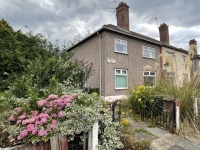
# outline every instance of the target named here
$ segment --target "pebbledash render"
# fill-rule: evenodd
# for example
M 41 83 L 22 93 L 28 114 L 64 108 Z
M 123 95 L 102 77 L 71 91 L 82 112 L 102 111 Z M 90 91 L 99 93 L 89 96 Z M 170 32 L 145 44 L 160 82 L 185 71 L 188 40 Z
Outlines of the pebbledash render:
M 100 94 L 102 96 L 107 100 L 114 100 L 124 98 L 128 91 L 128 88 L 137 85 L 143 84 L 149 86 L 155 85 L 156 80 L 159 76 L 163 68 L 163 62 L 159 55 L 163 52 L 163 47 L 167 47 L 174 50 L 179 50 L 179 49 L 169 45 L 169 38 L 168 27 L 166 24 L 162 24 L 159 29 L 160 33 L 160 41 L 154 39 L 131 31 L 129 29 L 129 7 L 125 2 L 121 2 L 116 9 L 117 26 L 109 24 L 104 26 L 67 50 L 74 53 L 72 60 L 73 59 L 84 60 L 85 62 L 92 63 L 94 71 L 93 75 L 89 78 L 86 84 L 87 87 L 95 88 L 99 88 Z M 188 53 L 183 50 L 182 49 L 183 53 Z

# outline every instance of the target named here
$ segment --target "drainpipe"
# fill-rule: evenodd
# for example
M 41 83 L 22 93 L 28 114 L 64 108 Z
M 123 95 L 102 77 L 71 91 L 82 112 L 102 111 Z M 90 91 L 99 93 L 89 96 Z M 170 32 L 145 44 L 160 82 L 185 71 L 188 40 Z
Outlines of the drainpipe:
M 100 84 L 99 82 L 99 93 L 101 97 L 102 95 L 102 56 L 101 43 L 101 36 L 97 30 L 97 34 L 99 35 L 99 64 L 100 62 L 99 75 L 100 75 L 99 80 Z

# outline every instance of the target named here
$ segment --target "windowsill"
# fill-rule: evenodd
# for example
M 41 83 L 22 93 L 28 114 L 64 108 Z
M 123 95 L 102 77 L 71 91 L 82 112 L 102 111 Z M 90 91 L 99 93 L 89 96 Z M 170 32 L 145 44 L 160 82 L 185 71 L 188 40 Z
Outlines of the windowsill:
M 155 58 L 145 57 L 143 55 L 143 58 L 156 60 Z
M 115 88 L 115 90 L 127 90 L 129 88 L 127 87 L 125 88 Z
M 128 53 L 119 52 L 115 51 L 115 53 L 123 54 L 128 55 Z

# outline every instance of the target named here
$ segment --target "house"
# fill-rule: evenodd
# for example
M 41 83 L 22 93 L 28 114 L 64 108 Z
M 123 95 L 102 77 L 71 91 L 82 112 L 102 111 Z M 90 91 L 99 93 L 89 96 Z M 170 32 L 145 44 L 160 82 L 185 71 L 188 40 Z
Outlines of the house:
M 181 85 L 184 78 L 187 77 L 189 81 L 190 77 L 190 69 L 191 68 L 187 67 L 186 62 L 188 58 L 188 51 L 184 50 L 185 49 L 177 48 L 175 47 L 170 45 L 169 36 L 169 30 L 167 24 L 163 23 L 165 24 L 161 24 L 159 28 L 160 38 L 161 43 L 162 41 L 162 58 L 161 56 L 162 64 L 162 69 L 166 74 L 166 76 L 169 80 L 176 81 L 176 84 Z
M 156 40 L 150 37 L 133 32 L 129 30 L 129 7 L 125 2 L 121 2 L 116 9 L 117 26 L 109 24 L 104 26 L 67 50 L 74 53 L 73 59 L 84 60 L 93 64 L 93 67 L 95 71 L 95 74 L 89 78 L 86 84 L 87 87 L 99 88 L 100 94 L 107 100 L 113 100 L 123 98 L 127 93 L 128 88 L 134 85 L 144 84 L 146 85 L 153 86 L 155 83 L 157 77 L 158 77 L 165 66 L 165 62 L 158 56 L 165 51 L 176 52 L 176 55 L 181 58 L 182 54 L 187 56 L 187 51 L 173 47 L 174 46 L 169 45 L 169 35 L 168 28 L 166 24 L 161 25 L 160 29 L 161 41 Z

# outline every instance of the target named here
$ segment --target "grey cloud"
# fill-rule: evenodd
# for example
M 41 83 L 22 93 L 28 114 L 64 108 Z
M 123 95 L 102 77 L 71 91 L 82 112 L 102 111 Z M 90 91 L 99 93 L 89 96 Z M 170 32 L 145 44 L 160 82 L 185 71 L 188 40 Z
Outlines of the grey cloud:
M 41 33 L 47 37 L 50 41 L 54 43 L 56 39 L 60 39 L 61 42 L 71 40 L 76 34 L 85 34 L 89 30 L 92 32 L 98 29 L 104 24 L 116 24 L 115 14 L 107 11 L 115 7 L 115 3 L 110 0 L 101 1 L 99 0 L 55 0 L 25 0 L 30 3 L 37 6 L 35 7 L 31 5 L 26 3 L 22 0 L 0 0 L 0 17 L 6 19 L 11 25 L 14 29 L 19 30 L 19 29 L 27 32 L 27 29 L 24 27 L 26 24 L 33 33 Z M 174 46 L 186 48 L 189 40 L 192 38 L 200 39 L 199 38 L 198 26 L 200 26 L 200 14 L 198 13 L 200 4 L 200 0 L 187 1 L 189 0 L 133 0 L 126 0 L 126 2 L 130 8 L 130 24 L 131 30 L 154 38 L 159 39 L 158 35 L 158 31 L 153 28 L 151 29 L 152 25 L 156 26 L 156 21 L 151 18 L 157 17 L 160 24 L 164 22 L 171 26 L 179 27 L 185 29 L 182 31 L 173 32 L 172 33 L 170 29 L 170 41 Z M 81 24 L 79 23 L 83 23 L 84 29 L 79 28 L 76 24 Z M 49 13 L 45 11 L 38 8 L 37 7 L 41 7 L 41 8 L 51 12 Z M 190 30 L 189 27 L 197 27 L 193 30 Z M 142 24 L 146 24 L 150 26 L 142 26 Z M 68 21 L 72 22 L 73 24 L 69 23 Z M 56 14 L 52 15 L 51 13 Z M 57 17 L 57 15 L 61 17 Z

